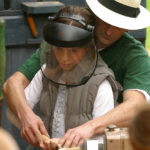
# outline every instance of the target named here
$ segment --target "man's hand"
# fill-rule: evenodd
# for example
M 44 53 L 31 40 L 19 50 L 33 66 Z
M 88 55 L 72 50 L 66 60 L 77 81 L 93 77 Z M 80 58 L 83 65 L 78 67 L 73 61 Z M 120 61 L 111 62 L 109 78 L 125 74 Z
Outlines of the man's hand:
M 100 116 L 78 127 L 68 130 L 64 136 L 62 138 L 59 143 L 64 147 L 69 147 L 78 146 L 83 143 L 84 140 L 87 139 L 91 138 L 95 135 L 99 135 L 104 133 L 104 130 L 108 125 L 113 124 L 117 125 L 119 127 L 127 127 L 130 120 L 134 115 L 136 109 L 143 104 L 146 103 L 144 95 L 142 93 L 135 90 L 129 90 L 125 92 L 124 91 L 123 97 L 124 101 L 123 103 L 119 105 L 114 109 L 102 116 Z
M 44 145 L 40 142 L 42 141 L 41 136 L 42 134 L 49 137 L 49 136 L 42 120 L 36 115 L 35 115 L 33 111 L 29 109 L 25 114 L 20 120 L 21 124 L 21 136 L 29 143 L 34 146 L 41 146 L 39 147 L 44 148 Z
M 84 140 L 92 138 L 94 135 L 94 127 L 92 121 L 93 120 L 89 121 L 86 123 L 82 125 L 72 129 L 69 129 L 64 136 L 60 139 L 59 143 L 60 143 L 62 147 L 67 147 L 65 148 L 80 146 L 82 143 L 83 145 Z
M 3 93 L 4 93 L 7 104 L 10 109 L 16 116 L 19 120 L 21 124 L 21 136 L 26 139 L 29 143 L 35 146 L 39 146 L 42 148 L 43 145 L 41 144 L 40 146 L 41 138 L 41 134 L 48 136 L 48 134 L 41 119 L 37 116 L 34 113 L 27 103 L 26 100 L 24 90 L 28 85 L 29 84 L 29 80 L 27 79 L 25 75 L 20 72 L 15 72 L 5 83 L 3 86 Z

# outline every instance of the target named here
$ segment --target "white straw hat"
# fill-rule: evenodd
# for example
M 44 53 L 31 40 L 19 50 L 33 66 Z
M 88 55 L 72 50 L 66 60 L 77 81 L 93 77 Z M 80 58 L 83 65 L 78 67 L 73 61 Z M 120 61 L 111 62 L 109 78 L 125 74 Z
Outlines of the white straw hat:
M 148 27 L 149 25 L 150 27 L 150 12 L 142 6 L 140 5 L 141 1 L 142 0 L 86 0 L 87 3 L 90 8 L 95 15 L 107 23 L 120 28 L 131 30 L 136 30 Z

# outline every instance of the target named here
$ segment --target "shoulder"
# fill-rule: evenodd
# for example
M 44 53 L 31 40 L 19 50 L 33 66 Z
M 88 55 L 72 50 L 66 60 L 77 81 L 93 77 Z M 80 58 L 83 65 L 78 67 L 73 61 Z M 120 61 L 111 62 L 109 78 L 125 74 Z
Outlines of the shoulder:
M 31 81 L 35 74 L 40 68 L 39 54 L 39 50 L 36 50 L 36 52 L 28 58 L 22 66 L 17 69 L 18 71 L 23 73 L 28 79 L 29 80 Z
M 111 46 L 107 48 L 109 49 L 113 49 L 115 50 L 120 49 L 117 51 L 128 52 L 126 51 L 131 51 L 135 48 L 137 50 L 143 50 L 141 51 L 145 50 L 144 46 L 143 45 L 140 41 L 137 40 L 132 36 L 128 33 L 124 33 L 122 37 Z
M 95 98 L 100 99 L 99 97 L 106 97 L 104 98 L 108 97 L 112 97 L 113 100 L 113 92 L 110 82 L 106 79 L 104 80 L 103 81 L 99 86 L 97 93 L 97 97 Z
M 104 90 L 108 89 L 112 89 L 110 82 L 106 79 L 104 80 L 103 80 L 101 84 L 99 86 L 99 91 L 101 91 L 102 89 L 106 89 Z
M 112 56 L 117 58 L 118 62 L 123 63 L 122 65 L 127 64 L 125 63 L 129 64 L 127 63 L 132 62 L 135 60 L 139 58 L 141 59 L 142 57 L 145 58 L 147 57 L 148 59 L 148 54 L 142 43 L 134 38 L 134 37 L 127 33 L 125 33 L 117 42 L 112 45 L 113 46 L 108 49 L 112 49 L 111 52 Z

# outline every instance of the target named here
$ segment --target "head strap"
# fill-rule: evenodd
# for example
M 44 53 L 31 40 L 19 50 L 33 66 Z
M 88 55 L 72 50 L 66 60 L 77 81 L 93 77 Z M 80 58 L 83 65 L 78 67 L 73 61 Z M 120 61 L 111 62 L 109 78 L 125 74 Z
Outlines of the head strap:
M 76 21 L 83 25 L 87 30 L 92 32 L 94 30 L 94 26 L 91 25 L 87 23 L 83 17 L 78 15 L 66 13 L 64 13 L 60 14 L 60 15 L 56 17 L 55 15 L 55 17 L 51 17 L 50 15 L 49 20 L 51 21 L 55 21 L 59 18 L 68 18 Z

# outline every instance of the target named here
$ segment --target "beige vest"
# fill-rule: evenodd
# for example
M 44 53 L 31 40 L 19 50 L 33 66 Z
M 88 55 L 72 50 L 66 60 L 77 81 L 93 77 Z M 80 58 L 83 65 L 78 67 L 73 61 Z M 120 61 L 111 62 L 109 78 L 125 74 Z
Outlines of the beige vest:
M 94 103 L 97 93 L 99 87 L 102 82 L 106 79 L 109 81 L 113 89 L 115 102 L 117 101 L 118 96 L 121 89 L 121 86 L 114 80 L 114 76 L 112 72 L 103 61 L 99 56 L 97 67 L 93 76 L 83 85 L 82 85 L 75 87 L 67 87 L 67 99 L 66 97 L 67 104 L 66 108 L 67 108 L 65 116 L 65 130 L 78 126 L 92 119 L 92 112 Z M 57 96 L 58 86 L 50 81 L 46 80 L 48 79 L 43 78 L 43 89 L 41 93 L 40 104 L 40 109 L 43 121 L 50 135 L 51 135 L 51 133 L 52 123 L 54 110 Z

